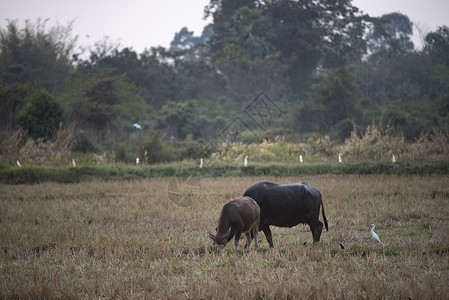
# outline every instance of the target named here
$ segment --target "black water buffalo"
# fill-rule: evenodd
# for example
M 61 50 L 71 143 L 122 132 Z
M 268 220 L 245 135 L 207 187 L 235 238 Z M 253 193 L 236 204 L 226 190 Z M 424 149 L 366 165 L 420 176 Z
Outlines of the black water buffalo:
M 320 191 L 305 182 L 289 184 L 277 184 L 269 182 L 262 182 L 254 185 L 245 191 L 244 196 L 248 196 L 255 200 L 260 207 L 260 225 L 259 230 L 263 230 L 271 248 L 273 247 L 272 236 L 269 226 L 272 225 L 280 227 L 292 227 L 301 223 L 308 224 L 312 232 L 314 242 L 319 242 L 323 226 L 323 224 L 319 219 L 320 206 L 322 209 L 322 214 L 326 230 L 328 230 L 328 225 L 326 220 L 322 198 Z

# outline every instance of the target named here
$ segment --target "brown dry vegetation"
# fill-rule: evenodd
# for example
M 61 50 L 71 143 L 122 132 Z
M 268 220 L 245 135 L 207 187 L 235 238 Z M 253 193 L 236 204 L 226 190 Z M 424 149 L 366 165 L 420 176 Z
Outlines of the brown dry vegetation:
M 225 247 L 214 247 L 205 232 L 214 230 L 219 211 L 224 203 L 242 194 L 247 187 L 259 181 L 294 182 L 298 178 L 226 178 L 190 180 L 187 184 L 173 179 L 157 179 L 121 182 L 90 181 L 77 184 L 0 185 L 0 298 L 199 298 L 366 299 L 449 299 L 449 176 L 340 176 L 325 175 L 302 178 L 322 191 L 330 231 L 323 232 L 321 242 L 313 246 L 309 228 L 302 225 L 289 229 L 273 228 L 274 249 L 269 249 L 263 233 L 259 235 L 262 248 L 236 251 L 232 243 Z M 385 244 L 381 245 L 370 238 L 370 223 L 376 223 L 376 231 Z

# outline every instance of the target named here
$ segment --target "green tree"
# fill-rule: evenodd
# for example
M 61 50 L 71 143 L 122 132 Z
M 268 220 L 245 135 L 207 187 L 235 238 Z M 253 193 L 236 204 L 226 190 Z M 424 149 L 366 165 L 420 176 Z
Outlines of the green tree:
M 355 115 L 355 104 L 357 87 L 356 85 L 354 76 L 352 72 L 344 68 L 340 68 L 328 74 L 321 76 L 318 83 L 313 85 L 309 93 L 310 100 L 315 103 L 326 107 L 328 117 L 331 125 L 336 123 L 341 120 L 354 117 Z
M 173 55 L 163 48 L 154 48 L 148 49 L 139 55 L 130 48 L 125 48 L 120 50 L 114 45 L 104 46 L 91 50 L 90 58 L 86 60 L 80 60 L 77 68 L 77 72 L 85 74 L 108 72 L 112 75 L 116 76 L 120 76 L 124 75 L 127 81 L 134 84 L 141 89 L 141 95 L 145 99 L 146 103 L 158 108 L 170 99 L 176 99 L 177 93 L 177 88 L 176 73 L 168 59 L 173 59 Z
M 173 41 L 170 44 L 170 52 L 184 51 L 189 50 L 199 45 L 205 45 L 212 35 L 213 33 L 212 25 L 210 24 L 204 28 L 202 36 L 194 36 L 193 31 L 189 31 L 187 27 L 183 27 L 179 32 L 175 34 Z
M 98 73 L 85 74 L 77 73 L 71 85 L 65 90 L 61 100 L 67 108 L 69 121 L 75 123 L 79 128 L 90 132 L 90 137 L 100 141 L 105 141 L 107 133 L 114 132 L 114 137 L 119 138 L 119 132 L 127 127 L 131 127 L 133 123 L 147 118 L 147 114 L 150 108 L 145 102 L 140 94 L 140 90 L 134 85 L 127 82 L 124 75 L 120 76 L 116 76 L 112 75 L 110 70 L 105 70 Z
M 368 38 L 368 46 L 371 52 L 384 59 L 388 59 L 397 56 L 403 55 L 414 50 L 414 45 L 410 38 L 413 34 L 413 24 L 406 15 L 399 13 L 391 13 L 381 16 L 374 24 L 374 29 L 372 33 Z
M 338 20 L 338 26 L 331 28 L 332 34 L 329 34 L 329 38 L 325 39 L 325 45 L 323 51 L 323 62 L 322 64 L 324 68 L 334 68 L 357 65 L 361 63 L 364 57 L 368 52 L 368 42 L 367 37 L 369 34 L 374 19 L 366 15 L 355 15 L 356 8 L 353 8 L 355 14 L 351 14 L 345 18 Z
M 274 36 L 272 31 L 271 20 L 270 18 L 264 15 L 262 10 L 258 8 L 252 8 L 245 6 L 243 6 L 238 9 L 225 21 L 226 35 L 223 37 L 225 45 L 222 52 L 226 52 L 226 48 L 230 46 L 234 46 L 243 50 L 243 55 L 249 60 L 253 60 L 257 58 L 263 58 L 272 53 L 274 49 L 271 43 Z
M 348 129 L 347 123 L 356 117 L 357 113 L 356 106 L 356 96 L 357 88 L 354 76 L 352 72 L 344 68 L 340 68 L 327 74 L 321 75 L 318 82 L 312 86 L 308 94 L 309 98 L 309 102 L 302 108 L 295 110 L 293 117 L 293 122 L 294 130 L 299 130 L 301 133 L 313 131 L 319 131 L 322 133 L 327 133 L 333 130 L 336 135 L 343 140 L 350 132 L 351 128 Z
M 195 138 L 197 138 L 199 133 L 199 118 L 197 109 L 192 101 L 185 102 L 181 102 L 177 103 L 173 102 L 167 102 L 158 113 L 157 122 L 157 127 L 165 130 L 165 137 L 171 139 L 185 139 L 188 134 L 190 134 Z
M 30 83 L 23 83 L 17 82 L 12 84 L 0 84 L 0 130 L 11 130 L 15 128 L 16 124 L 16 118 L 18 114 L 25 106 L 28 102 L 30 97 L 33 93 L 35 86 Z
M 46 26 L 47 21 L 38 20 L 35 24 L 27 20 L 23 28 L 19 28 L 17 21 L 9 21 L 5 29 L 0 27 L 0 80 L 7 84 L 11 84 L 17 82 L 25 83 L 38 81 L 41 85 L 54 94 L 58 94 L 62 90 L 65 80 L 71 75 L 72 67 L 71 55 L 74 53 L 74 49 L 77 38 L 71 38 L 72 23 L 65 27 L 61 26 L 57 26 L 47 29 Z
M 53 135 L 62 121 L 63 117 L 63 110 L 60 104 L 44 89 L 43 89 L 36 92 L 28 106 L 23 109 L 19 114 L 17 118 L 17 122 L 23 129 L 27 131 L 30 136 L 35 139 L 40 138 L 51 139 Z
M 434 63 L 444 65 L 449 68 L 449 27 L 445 26 L 440 27 L 434 32 L 429 33 L 425 38 L 425 45 L 424 52 L 428 54 Z
M 369 99 L 371 103 L 384 104 L 394 101 L 404 102 L 417 100 L 422 101 L 432 101 L 438 97 L 440 88 L 438 80 L 434 73 L 434 68 L 428 61 L 427 57 L 419 53 L 411 53 L 404 55 L 395 57 L 385 61 L 380 61 L 375 57 L 371 57 L 356 70 L 357 76 L 357 82 L 359 89 L 359 98 Z

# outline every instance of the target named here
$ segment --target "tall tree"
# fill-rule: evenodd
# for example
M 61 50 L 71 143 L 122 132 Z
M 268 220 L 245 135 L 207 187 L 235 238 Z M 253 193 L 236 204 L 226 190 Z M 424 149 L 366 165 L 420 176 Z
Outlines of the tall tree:
M 440 27 L 434 32 L 429 33 L 425 38 L 425 45 L 424 52 L 428 54 L 431 58 L 435 64 L 440 64 L 449 67 L 449 27 L 445 26 Z
M 16 21 L 9 21 L 5 29 L 0 28 L 0 80 L 7 84 L 18 82 L 24 83 L 37 81 L 48 90 L 55 94 L 61 93 L 65 80 L 71 75 L 72 67 L 72 56 L 77 38 L 71 37 L 72 23 L 67 26 L 57 26 L 47 29 L 46 25 L 48 20 L 39 20 L 35 23 L 26 20 L 24 27 L 20 28 Z
M 309 102 L 304 106 L 294 112 L 293 125 L 294 129 L 302 133 L 307 132 L 326 132 L 333 131 L 342 140 L 350 134 L 352 128 L 348 128 L 347 124 L 352 122 L 350 121 L 356 118 L 357 111 L 356 106 L 356 94 L 357 88 L 354 76 L 352 72 L 344 68 L 340 68 L 326 74 L 321 75 L 318 82 L 312 86 L 308 94 L 309 98 Z
M 326 49 L 330 49 L 333 45 L 338 44 L 341 49 L 339 54 L 348 52 L 348 46 L 343 47 L 350 43 L 351 51 L 360 58 L 365 48 L 361 43 L 361 38 L 365 24 L 355 18 L 357 10 L 349 0 L 341 1 L 328 0 L 322 1 L 301 0 L 297 1 L 291 0 L 245 1 L 225 0 L 219 1 L 213 0 L 206 11 L 214 17 L 214 35 L 211 40 L 211 47 L 214 57 L 238 56 L 251 60 L 269 57 L 276 54 L 284 64 L 288 66 L 288 77 L 289 85 L 296 98 L 302 98 L 312 82 L 314 71 L 325 62 Z M 351 25 L 357 21 L 358 29 Z M 351 49 L 358 48 L 357 52 Z
M 414 49 L 414 45 L 410 38 L 413 34 L 413 24 L 406 15 L 399 13 L 392 13 L 381 16 L 374 24 L 374 29 L 369 38 L 368 46 L 371 52 L 376 54 L 384 59 L 389 59 L 389 58 L 409 53 Z
M 160 107 L 167 101 L 176 99 L 176 75 L 172 65 L 173 59 L 173 55 L 168 51 L 163 48 L 154 48 L 148 49 L 139 55 L 130 48 L 125 48 L 121 50 L 114 46 L 106 47 L 107 45 L 92 50 L 89 58 L 85 60 L 80 60 L 78 64 L 77 71 L 83 74 L 107 72 L 113 75 L 120 76 L 124 75 L 127 81 L 132 83 L 142 89 L 142 95 L 147 103 L 155 107 Z
M 13 130 L 16 126 L 16 119 L 17 115 L 24 107 L 29 101 L 30 96 L 32 95 L 35 89 L 34 85 L 30 83 L 23 83 L 17 82 L 12 84 L 0 84 L 0 130 Z
M 149 108 L 140 95 L 139 89 L 125 80 L 125 76 L 112 75 L 111 71 L 103 70 L 102 72 L 85 74 L 77 73 L 71 86 L 65 90 L 61 100 L 67 108 L 69 121 L 75 123 L 79 128 L 87 131 L 90 136 L 100 142 L 104 141 L 109 133 L 113 132 L 114 136 L 118 138 L 120 130 L 125 129 L 119 126 L 127 126 L 131 127 L 134 122 L 146 119 Z

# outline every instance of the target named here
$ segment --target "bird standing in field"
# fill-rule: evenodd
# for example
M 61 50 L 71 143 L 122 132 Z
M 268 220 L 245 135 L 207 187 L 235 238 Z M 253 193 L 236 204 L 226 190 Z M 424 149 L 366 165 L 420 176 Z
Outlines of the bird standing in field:
M 247 167 L 248 161 L 247 163 L 247 158 L 249 157 L 245 156 L 244 163 L 244 167 Z
M 19 161 L 18 159 L 16 162 L 18 167 L 22 167 L 22 166 Z
M 383 245 L 383 244 L 380 239 L 378 235 L 376 235 L 378 234 L 374 232 L 375 225 L 373 224 L 372 223 L 371 234 L 373 239 L 377 241 Z

